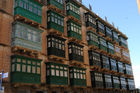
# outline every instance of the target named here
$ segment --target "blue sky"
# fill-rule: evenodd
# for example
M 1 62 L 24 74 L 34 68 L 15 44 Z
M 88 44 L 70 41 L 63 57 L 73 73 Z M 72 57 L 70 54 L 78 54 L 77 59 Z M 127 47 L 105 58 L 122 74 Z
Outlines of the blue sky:
M 140 62 L 139 60 L 140 56 L 139 52 L 140 54 L 140 15 L 138 11 L 137 2 L 137 0 L 82 0 L 83 4 L 88 7 L 89 6 L 89 2 L 92 7 L 92 11 L 99 15 L 100 17 L 104 19 L 106 15 L 107 18 L 110 23 L 114 22 L 115 26 L 115 27 L 119 27 L 119 30 L 128 36 L 128 42 L 130 53 L 132 63 L 133 67 L 135 80 L 136 86 L 140 88 Z

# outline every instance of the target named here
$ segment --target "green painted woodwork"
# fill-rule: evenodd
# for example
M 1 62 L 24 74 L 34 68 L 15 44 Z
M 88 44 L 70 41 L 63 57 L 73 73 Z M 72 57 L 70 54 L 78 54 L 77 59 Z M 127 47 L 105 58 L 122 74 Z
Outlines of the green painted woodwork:
M 80 40 L 82 40 L 81 30 L 81 26 L 75 22 L 71 20 L 69 20 L 68 22 L 67 20 L 67 25 L 68 37 L 72 37 L 76 38 Z
M 64 4 L 59 2 L 58 1 L 58 0 L 46 0 L 49 2 L 46 4 L 51 5 L 53 5 L 62 10 L 64 9 Z M 59 0 L 60 1 L 62 0 Z M 63 2 L 64 1 L 62 1 L 62 2 Z
M 127 44 L 120 42 L 120 45 L 125 47 L 126 49 L 128 47 Z
M 115 53 L 114 50 L 110 49 L 108 49 L 108 53 L 114 54 Z
M 41 83 L 41 75 L 32 74 L 28 73 L 14 72 L 12 72 L 11 75 L 11 79 L 13 83 L 26 83 L 39 84 Z
M 68 85 L 68 66 L 63 64 L 51 62 L 47 62 L 49 63 L 46 63 L 46 83 L 50 85 Z M 58 73 L 58 77 L 57 75 Z M 62 75 L 64 76 L 61 76 Z
M 67 15 L 71 15 L 77 19 L 80 20 L 80 15 L 76 13 L 71 10 L 67 10 Z
M 26 0 L 28 1 L 22 0 L 15 0 L 15 1 L 14 15 L 20 15 L 32 20 L 41 24 L 42 16 L 42 5 L 38 3 L 33 0 Z
M 67 12 L 67 15 L 71 15 L 77 19 L 80 20 L 80 10 L 79 12 L 80 6 L 71 0 L 68 0 L 66 1 L 67 5 L 67 10 L 66 8 Z
M 88 45 L 93 45 L 98 47 L 99 49 L 99 44 L 97 42 L 90 40 L 89 42 L 88 40 Z
M 10 45 L 14 46 L 18 46 L 34 50 L 41 51 L 41 34 L 43 31 L 30 26 L 23 23 L 17 22 L 16 21 L 13 25 L 12 40 L 12 44 Z
M 87 86 L 86 83 L 86 76 L 85 78 L 86 74 L 86 69 L 83 68 L 73 67 L 68 68 L 70 69 L 70 85 L 73 86 L 78 86 L 83 87 L 81 86 L 86 87 Z M 82 74 L 82 79 L 81 77 Z M 79 75 L 79 79 L 78 77 Z
M 101 49 L 107 52 L 107 47 L 104 46 L 100 44 L 100 49 Z
M 50 10 L 50 11 L 47 12 L 47 16 L 48 14 L 47 19 L 48 19 L 47 22 L 47 27 L 48 29 L 52 29 L 52 28 L 63 33 L 64 33 L 64 16 L 61 15 L 55 12 Z
M 37 59 L 31 58 L 26 57 L 17 55 L 13 55 L 11 58 L 11 82 L 16 83 L 30 83 L 37 84 L 41 83 L 41 60 Z
M 68 31 L 68 37 L 75 37 L 80 40 L 82 39 L 82 36 L 77 33 L 72 31 Z
M 65 59 L 65 51 L 55 48 L 48 48 L 48 55 L 55 55 L 60 57 L 64 57 Z
M 114 88 L 120 88 L 120 84 L 116 83 L 114 83 Z

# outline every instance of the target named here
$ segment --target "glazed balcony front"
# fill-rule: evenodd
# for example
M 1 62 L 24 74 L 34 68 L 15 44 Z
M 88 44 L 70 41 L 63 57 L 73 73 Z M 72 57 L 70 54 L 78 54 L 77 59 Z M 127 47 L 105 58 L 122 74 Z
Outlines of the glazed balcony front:
M 52 5 L 60 9 L 60 10 L 64 10 L 64 1 L 62 0 L 47 0 L 47 4 L 50 5 Z
M 122 62 L 118 62 L 118 72 L 123 73 L 124 73 L 124 64 Z
M 86 69 L 82 68 L 75 67 L 71 67 L 69 68 L 70 80 L 70 84 L 71 86 L 80 87 L 86 87 Z
M 108 27 L 106 26 L 105 28 L 106 32 L 106 36 L 110 38 L 111 40 L 113 36 L 111 35 L 113 35 L 112 30 Z
M 29 49 L 32 50 L 41 51 L 41 41 L 42 43 L 41 39 L 41 35 L 43 31 L 35 28 L 33 27 L 20 22 L 14 22 L 13 25 L 12 37 L 12 41 L 11 45 L 12 47 L 16 46 Z
M 64 17 L 58 13 L 57 13 L 53 11 L 49 10 L 48 12 L 47 10 L 47 28 L 49 29 L 53 29 L 58 31 L 62 33 L 64 33 Z
M 128 90 L 135 90 L 135 84 L 133 79 L 127 79 L 127 86 Z
M 42 16 L 42 5 L 33 0 L 15 0 L 14 15 L 20 15 L 25 17 L 36 22 L 41 24 Z
M 69 48 L 69 60 L 75 60 L 73 61 L 83 62 L 83 46 L 80 45 L 73 42 L 71 42 L 71 44 L 70 42 L 68 46 Z
M 98 35 L 92 32 L 93 31 L 88 31 L 87 33 L 87 37 L 88 45 L 92 45 L 98 47 L 99 49 L 99 44 Z
M 72 37 L 78 39 L 78 40 L 82 40 L 81 27 L 80 25 L 75 22 L 71 20 L 67 21 L 67 27 L 68 37 Z
M 11 82 L 14 83 L 25 83 L 36 84 L 40 84 L 41 82 L 41 60 L 37 59 L 31 58 L 26 57 L 17 55 L 13 55 L 11 58 Z
M 62 85 L 67 86 L 68 84 L 68 66 L 63 64 L 51 62 L 47 62 L 46 65 L 46 83 L 49 85 Z
M 116 60 L 112 59 L 110 59 L 111 69 L 112 71 L 116 71 L 117 73 L 118 70 Z
M 100 37 L 99 39 L 100 45 L 99 43 L 99 48 L 104 51 L 107 52 L 107 44 L 106 40 Z
M 129 75 L 133 75 L 132 68 L 132 66 L 128 64 L 125 64 L 124 69 L 125 67 L 124 73 L 125 71 L 125 74 Z
M 105 74 L 104 76 L 104 80 L 105 88 L 109 89 L 113 88 L 112 82 L 111 75 L 109 75 Z
M 48 46 L 47 47 L 48 55 L 55 55 L 56 56 L 65 58 L 65 39 L 51 35 L 50 35 L 48 36 L 47 37 L 47 44 Z
M 119 45 L 119 37 L 117 32 L 115 31 L 113 31 L 113 40 L 117 42 Z
M 127 39 L 121 36 L 119 36 L 120 43 L 119 44 L 119 45 L 124 47 L 127 48 L 128 48 L 127 41 Z
M 93 51 L 89 51 L 89 58 L 90 66 L 96 66 L 101 67 L 101 59 L 100 54 Z
M 108 53 L 112 54 L 116 53 L 114 52 L 115 48 L 114 50 L 114 45 L 112 43 L 108 42 L 107 41 L 108 49 Z
M 72 16 L 77 19 L 80 20 L 80 6 L 76 4 L 73 0 L 66 0 L 66 7 L 67 15 L 70 16 L 68 15 Z
M 92 87 L 95 88 L 104 88 L 103 78 L 103 74 L 101 73 L 91 71 L 91 77 Z
M 107 69 L 110 70 L 110 66 L 109 57 L 102 55 L 101 57 L 102 63 L 102 67 L 103 69 Z
M 97 28 L 96 17 L 95 17 L 88 12 L 86 13 L 85 14 L 86 27 L 91 27 L 95 29 Z
M 121 77 L 120 77 L 121 89 L 122 89 L 126 90 L 127 88 L 127 83 L 125 78 Z
M 113 88 L 118 89 L 120 89 L 120 82 L 119 77 L 114 76 L 112 77 L 113 81 Z
M 98 20 L 97 23 L 97 31 L 100 35 L 105 36 L 105 27 L 103 23 Z

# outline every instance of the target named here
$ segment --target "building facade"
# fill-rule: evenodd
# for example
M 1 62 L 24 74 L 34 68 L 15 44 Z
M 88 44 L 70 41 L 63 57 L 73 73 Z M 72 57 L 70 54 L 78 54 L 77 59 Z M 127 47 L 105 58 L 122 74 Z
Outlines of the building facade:
M 5 88 L 4 93 L 128 93 L 132 92 L 135 88 L 133 73 L 132 68 L 127 41 L 127 36 L 122 33 L 112 25 L 105 21 L 83 5 L 81 0 L 0 0 L 0 71 L 9 72 L 8 78 L 3 79 L 3 85 Z

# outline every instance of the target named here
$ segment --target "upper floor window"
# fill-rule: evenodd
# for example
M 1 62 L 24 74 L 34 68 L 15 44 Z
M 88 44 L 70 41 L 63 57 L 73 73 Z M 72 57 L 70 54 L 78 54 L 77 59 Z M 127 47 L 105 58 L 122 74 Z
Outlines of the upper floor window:
M 125 64 L 126 74 L 132 75 L 132 69 L 131 65 Z
M 113 82 L 119 84 L 120 82 L 119 83 L 119 78 L 114 76 L 113 77 Z
M 114 50 L 114 45 L 108 42 L 108 48 Z
M 106 33 L 112 36 L 112 32 L 110 28 L 106 27 Z
M 117 67 L 116 60 L 112 59 L 110 59 L 111 65 L 111 69 L 117 71 Z
M 80 35 L 81 35 L 81 26 L 73 22 L 69 21 L 68 20 L 67 26 L 68 24 L 68 31 L 72 31 Z
M 36 3 L 32 2 L 29 0 L 16 0 L 15 5 L 15 7 L 19 6 L 20 7 L 24 8 L 24 9 L 29 11 L 39 16 L 43 15 L 42 14 L 42 9 L 41 5 L 37 5 Z
M 55 23 L 60 26 L 64 27 L 64 17 L 54 12 L 50 11 L 47 13 L 47 18 L 48 16 L 47 20 L 48 22 L 52 22 Z
M 80 12 L 79 7 L 78 7 L 72 3 L 68 2 L 70 3 L 67 3 L 66 8 L 66 10 L 70 10 L 74 12 L 79 15 L 80 15 Z
M 86 19 L 86 22 L 90 22 L 95 25 L 96 25 L 96 18 L 89 14 L 87 14 L 85 15 Z
M 105 30 L 104 25 L 103 23 L 102 25 L 102 23 L 98 21 L 98 28 L 103 29 L 101 30 Z
M 111 76 L 112 75 L 104 75 L 105 79 L 105 82 L 108 83 L 112 83 Z M 111 86 L 112 86 L 112 85 L 111 84 Z
M 94 73 L 95 77 L 95 81 L 99 82 L 103 82 L 103 77 L 101 73 Z
M 126 89 L 126 82 L 125 78 L 120 78 L 121 83 L 121 87 L 122 89 Z
M 83 47 L 75 44 L 74 43 L 72 44 L 73 43 L 69 44 L 69 54 L 75 54 L 81 56 L 83 56 Z
M 115 47 L 115 52 L 120 53 L 120 48 L 116 46 Z
M 127 45 L 127 40 L 122 37 L 120 39 L 121 42 Z
M 123 56 L 125 56 L 129 58 L 130 57 L 128 52 L 127 52 L 123 50 L 122 53 Z
M 114 31 L 113 32 L 113 37 L 117 39 L 118 39 L 118 33 Z
M 96 42 L 99 43 L 98 36 L 95 34 L 89 31 L 88 33 L 87 31 L 87 39 L 88 41 L 91 40 Z
M 119 72 L 123 72 L 124 66 L 123 68 L 123 63 L 122 62 L 118 62 L 118 68 Z
M 90 65 L 96 65 L 101 66 L 101 63 L 100 54 L 97 53 L 93 51 L 90 51 L 89 53 Z
M 52 36 L 48 36 L 47 41 L 48 39 L 48 48 L 52 48 L 51 47 L 59 49 L 65 51 L 65 40 L 61 38 L 59 38 Z
M 100 44 L 106 47 L 107 47 L 107 45 L 106 40 L 105 40 L 101 38 L 99 38 L 100 42 Z

